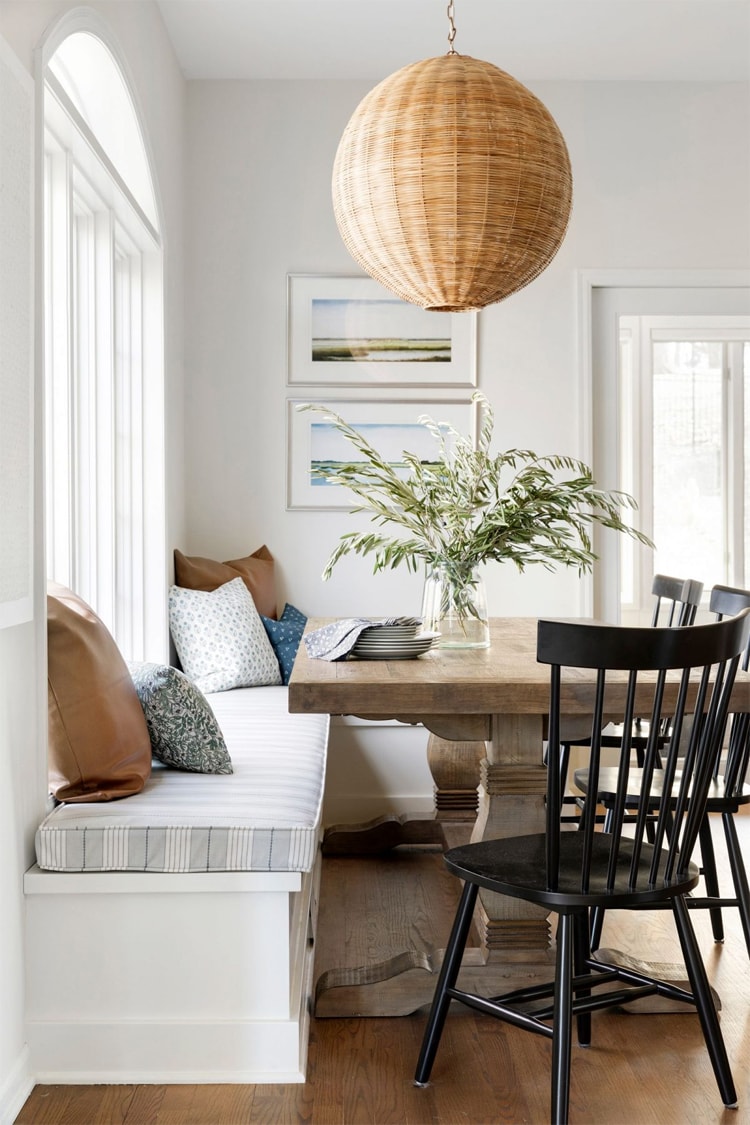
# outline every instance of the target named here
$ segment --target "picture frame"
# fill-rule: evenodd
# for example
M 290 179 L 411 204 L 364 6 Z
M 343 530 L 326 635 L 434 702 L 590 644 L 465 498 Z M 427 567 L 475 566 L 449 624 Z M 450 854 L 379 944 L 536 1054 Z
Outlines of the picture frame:
M 356 506 L 352 493 L 346 488 L 311 476 L 313 462 L 334 461 L 340 457 L 350 462 L 357 454 L 350 443 L 327 422 L 322 412 L 299 409 L 307 403 L 336 414 L 356 428 L 368 427 L 368 439 L 385 457 L 392 451 L 395 461 L 403 450 L 419 453 L 422 448 L 427 458 L 435 451 L 435 440 L 418 419 L 425 414 L 476 441 L 476 404 L 467 400 L 327 400 L 289 399 L 287 403 L 287 509 L 350 510 Z
M 476 313 L 431 312 L 396 297 L 375 280 L 365 276 L 289 275 L 287 279 L 288 335 L 288 386 L 367 387 L 474 388 L 477 377 Z

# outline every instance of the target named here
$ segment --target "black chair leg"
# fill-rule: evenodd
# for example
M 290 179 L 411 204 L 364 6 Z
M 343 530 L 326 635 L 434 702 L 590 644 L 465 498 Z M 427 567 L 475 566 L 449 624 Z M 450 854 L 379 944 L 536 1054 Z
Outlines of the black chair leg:
M 701 823 L 699 835 L 703 876 L 708 897 L 715 898 L 720 897 L 720 893 L 713 842 L 709 817 L 705 814 Z M 724 942 L 724 933 L 722 915 L 720 907 L 711 907 L 709 911 L 714 942 Z
M 601 941 L 605 911 L 603 907 L 593 907 L 590 913 L 589 938 L 590 950 L 593 951 L 599 949 Z M 606 809 L 603 831 L 607 833 L 611 832 L 614 816 L 614 811 L 611 807 Z
M 587 969 L 587 962 L 590 956 L 589 933 L 589 921 L 587 912 L 584 910 L 574 915 L 574 971 L 576 976 L 586 973 Z M 583 1012 L 576 1016 L 577 1039 L 580 1046 L 588 1047 L 591 1042 L 591 1012 Z M 575 995 L 591 996 L 591 989 L 579 989 Z
M 560 757 L 559 761 L 560 767 L 560 788 L 561 794 L 564 794 L 567 782 L 570 754 L 570 744 L 564 743 L 560 745 Z
M 678 895 L 673 901 L 673 911 L 682 950 L 708 1052 L 710 1057 L 722 1101 L 727 1108 L 734 1108 L 737 1104 L 737 1095 L 721 1030 L 706 972 L 684 898 Z
M 575 917 L 569 914 L 561 914 L 558 921 L 557 936 L 557 965 L 554 994 L 552 1053 L 551 1125 L 567 1125 L 569 1104 L 572 1024 L 572 995 L 574 960 L 574 935 Z
M 422 1086 L 427 1084 L 438 1048 L 451 999 L 447 992 L 455 986 L 473 915 L 478 889 L 478 885 L 467 882 L 464 886 L 448 944 L 446 948 L 418 1061 L 414 1081 L 415 1085 Z
M 750 958 L 750 888 L 732 812 L 724 812 L 722 816 L 729 860 L 739 912 L 744 934 L 748 955 Z

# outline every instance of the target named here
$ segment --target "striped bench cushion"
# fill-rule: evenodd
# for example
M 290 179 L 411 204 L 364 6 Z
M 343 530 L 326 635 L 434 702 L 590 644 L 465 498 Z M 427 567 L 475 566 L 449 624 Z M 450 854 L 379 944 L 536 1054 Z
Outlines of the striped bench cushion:
M 55 871 L 139 871 L 172 872 L 235 871 L 308 871 L 313 865 L 318 844 L 328 739 L 328 715 L 289 715 L 286 687 L 260 687 L 236 689 L 207 696 L 221 726 L 234 767 L 233 775 L 212 775 L 183 772 L 156 764 L 143 792 L 114 802 L 60 804 L 44 819 L 35 836 L 38 867 Z

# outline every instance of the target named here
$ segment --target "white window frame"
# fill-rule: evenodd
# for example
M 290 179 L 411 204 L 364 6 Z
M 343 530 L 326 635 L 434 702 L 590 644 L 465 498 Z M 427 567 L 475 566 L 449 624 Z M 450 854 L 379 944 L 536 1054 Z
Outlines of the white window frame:
M 46 423 L 46 540 L 48 576 L 74 589 L 102 617 L 127 659 L 168 659 L 165 479 L 163 260 L 160 234 L 148 218 L 54 75 L 46 68 L 44 76 L 45 345 Z

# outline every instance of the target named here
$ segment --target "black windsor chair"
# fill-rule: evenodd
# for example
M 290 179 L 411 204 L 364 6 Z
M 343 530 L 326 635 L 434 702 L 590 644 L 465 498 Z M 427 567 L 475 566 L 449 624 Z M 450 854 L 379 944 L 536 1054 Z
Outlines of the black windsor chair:
M 750 804 L 750 786 L 747 782 L 750 763 L 750 713 L 736 713 L 731 716 L 723 772 L 722 768 L 723 746 L 717 753 L 699 833 L 701 867 L 706 894 L 702 896 L 690 895 L 687 902 L 690 909 L 709 909 L 714 940 L 720 942 L 725 939 L 721 907 L 738 907 L 748 954 L 750 958 L 750 889 L 734 820 L 742 805 Z M 721 897 L 710 819 L 710 813 L 721 814 L 728 859 L 734 889 L 734 897 Z M 735 615 L 750 606 L 750 591 L 718 585 L 711 590 L 710 609 L 719 619 Z M 597 804 L 604 807 L 604 832 L 608 831 L 614 809 L 616 770 L 602 769 L 599 776 Z M 625 810 L 634 810 L 637 806 L 642 770 L 631 770 Z M 599 949 L 605 910 L 598 906 L 591 915 L 591 949 Z M 662 798 L 662 771 L 657 760 L 651 787 L 651 807 L 656 810 Z M 574 773 L 575 784 L 585 795 L 589 793 L 589 771 L 581 768 Z M 742 668 L 747 671 L 750 658 L 750 648 L 743 657 Z
M 694 624 L 696 615 L 703 593 L 703 583 L 695 579 L 685 579 L 659 574 L 653 577 L 651 592 L 654 598 L 651 626 L 681 627 Z M 588 736 L 579 737 L 578 723 L 572 731 L 570 721 L 563 724 L 561 736 L 562 751 L 561 760 L 561 776 L 564 789 L 568 776 L 571 746 L 584 746 L 588 744 Z M 637 761 L 640 766 L 649 733 L 644 719 L 636 715 L 633 721 L 631 736 L 631 745 L 636 754 Z M 609 723 L 603 732 L 602 746 L 616 747 L 620 745 L 622 730 Z M 581 798 L 575 794 L 565 794 L 562 805 L 582 807 Z M 563 815 L 564 823 L 578 823 L 579 812 L 570 812 Z M 605 819 L 601 816 L 599 822 Z
M 437 984 L 415 1075 L 416 1085 L 428 1083 L 451 1000 L 552 1040 L 551 1121 L 557 1125 L 568 1121 L 572 1026 L 575 1015 L 579 1045 L 591 1043 L 591 1013 L 657 993 L 695 1006 L 724 1105 L 736 1105 L 736 1092 L 716 1011 L 685 900 L 699 880 L 698 869 L 690 860 L 700 826 L 717 745 L 723 733 L 736 670 L 750 634 L 750 610 L 724 621 L 687 629 L 635 628 L 543 620 L 538 623 L 537 660 L 550 666 L 549 754 L 545 833 L 478 842 L 449 850 L 444 858 L 449 870 L 463 880 L 464 887 Z M 629 733 L 636 714 L 649 715 L 651 733 L 646 751 L 643 792 L 630 837 L 623 835 L 630 763 L 630 738 L 622 739 L 618 784 L 610 833 L 595 830 L 594 802 L 586 803 L 582 830 L 570 832 L 561 824 L 560 725 L 561 700 L 580 699 L 580 685 L 571 684 L 567 669 L 597 669 L 591 711 L 589 777 L 597 790 L 604 714 L 618 714 Z M 537 904 L 558 915 L 555 979 L 549 983 L 521 988 L 488 1000 L 456 986 L 479 887 Z M 591 958 L 588 913 L 595 906 L 639 908 L 660 901 L 671 903 L 691 990 Z M 646 840 L 645 825 L 649 819 L 651 768 L 663 712 L 668 709 L 674 735 L 664 751 L 664 800 L 657 812 L 653 845 Z M 678 773 L 676 754 L 686 712 L 703 717 L 691 725 L 686 756 Z M 663 707 L 668 669 L 679 682 L 677 701 Z M 602 984 L 611 990 L 602 995 L 596 990 Z

